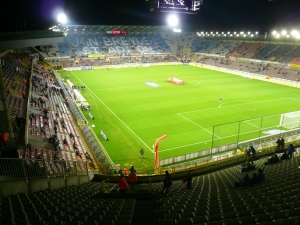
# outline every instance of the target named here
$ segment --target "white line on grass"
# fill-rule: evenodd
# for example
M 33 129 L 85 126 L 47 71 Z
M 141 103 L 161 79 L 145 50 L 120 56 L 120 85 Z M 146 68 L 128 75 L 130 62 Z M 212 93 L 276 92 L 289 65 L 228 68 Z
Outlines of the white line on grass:
M 180 146 L 166 149 L 162 150 L 160 150 L 160 152 L 171 151 L 171 150 L 178 149 L 190 146 L 197 145 L 203 143 L 211 143 L 211 139 L 208 140 L 199 142 L 197 142 L 190 144 Z M 232 135 L 216 138 L 215 140 L 223 139 L 238 136 L 235 134 L 233 135 Z M 246 134 L 256 132 L 256 131 L 260 131 L 260 129 L 256 130 L 254 130 L 246 132 L 240 133 L 240 136 Z M 273 128 L 273 126 L 271 127 L 267 127 L 262 130 L 267 130 Z
M 262 101 L 258 101 L 245 103 L 232 105 L 228 106 L 224 106 L 223 108 L 233 107 L 235 106 L 248 105 L 252 104 L 261 103 L 273 101 L 284 100 L 291 100 L 300 101 L 300 100 L 291 98 L 278 98 L 280 99 L 275 99 Z M 215 109 L 221 108 L 219 107 L 212 107 L 214 108 L 209 108 L 197 110 L 182 112 L 178 114 L 186 114 L 196 112 L 205 111 Z
M 181 115 L 180 114 L 179 112 L 178 115 L 185 119 L 186 120 L 187 120 L 197 126 L 209 133 L 213 135 L 213 133 L 200 125 L 185 117 Z M 221 138 L 219 136 L 215 135 L 216 137 Z
M 248 124 L 257 128 L 261 128 L 260 127 L 249 122 L 245 121 L 242 121 Z
M 137 137 L 152 153 L 154 153 L 153 151 L 133 130 L 123 121 L 114 113 L 112 109 L 111 109 L 96 95 L 95 94 L 92 90 L 87 87 L 87 85 L 86 85 L 79 79 L 77 75 L 72 72 L 76 78 L 82 82 L 86 88 L 90 90 L 93 95 L 110 111 L 123 125 Z

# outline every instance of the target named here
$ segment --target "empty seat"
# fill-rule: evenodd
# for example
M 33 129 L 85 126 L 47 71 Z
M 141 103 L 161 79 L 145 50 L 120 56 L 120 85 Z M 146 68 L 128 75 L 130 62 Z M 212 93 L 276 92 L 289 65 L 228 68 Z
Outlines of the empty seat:
M 206 216 L 197 216 L 193 218 L 193 223 L 196 224 L 201 224 L 207 222 L 208 220 Z
M 174 224 L 174 220 L 172 219 L 159 219 L 159 225 L 173 225 Z
M 175 222 L 176 225 L 188 225 L 193 223 L 193 222 L 192 218 L 178 218 L 180 219 L 176 219 Z
M 240 219 L 242 225 L 251 224 L 256 224 L 256 222 L 255 217 L 249 216 L 244 217 L 240 218 Z
M 272 221 L 272 219 L 270 215 L 268 214 L 258 214 L 260 215 L 256 215 L 256 220 L 258 223 Z
M 223 219 L 221 215 L 219 214 L 211 214 L 208 216 L 208 220 L 211 221 L 221 221 Z
M 240 225 L 240 223 L 239 219 L 227 219 L 223 221 L 224 225 Z

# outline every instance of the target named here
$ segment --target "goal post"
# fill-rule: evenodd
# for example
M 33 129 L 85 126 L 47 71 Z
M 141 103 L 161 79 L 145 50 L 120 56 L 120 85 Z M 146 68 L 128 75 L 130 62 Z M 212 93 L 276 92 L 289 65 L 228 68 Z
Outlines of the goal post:
M 300 126 L 300 111 L 297 111 L 293 112 L 281 114 L 280 123 L 279 125 L 284 128 L 289 129 L 299 128 Z

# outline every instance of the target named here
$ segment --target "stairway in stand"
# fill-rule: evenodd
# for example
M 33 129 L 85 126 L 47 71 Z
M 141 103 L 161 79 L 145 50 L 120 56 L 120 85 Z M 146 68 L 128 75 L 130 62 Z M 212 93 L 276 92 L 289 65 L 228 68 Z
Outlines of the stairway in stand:
M 158 224 L 158 220 L 155 216 L 154 214 L 155 210 L 158 206 L 156 203 L 156 200 L 137 200 L 135 206 L 132 219 L 131 225 L 153 225 Z

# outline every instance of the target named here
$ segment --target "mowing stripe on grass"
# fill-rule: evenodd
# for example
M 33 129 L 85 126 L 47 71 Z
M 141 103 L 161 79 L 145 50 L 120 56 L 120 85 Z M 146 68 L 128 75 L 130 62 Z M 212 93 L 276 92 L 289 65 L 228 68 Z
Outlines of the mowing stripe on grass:
M 78 79 L 78 76 L 72 72 L 79 81 L 86 86 L 87 90 L 88 88 L 92 94 L 107 108 L 121 123 L 131 132 L 148 148 L 152 153 L 154 153 L 148 145 L 133 131 L 128 125 L 115 114 L 103 101 L 86 85 L 85 84 L 79 77 Z
M 245 103 L 238 104 L 227 106 L 223 106 L 222 108 L 226 108 L 238 106 L 254 104 L 259 103 L 261 103 L 273 101 L 292 100 L 297 101 L 299 102 L 300 100 L 291 98 L 278 98 L 280 99 L 275 99 L 262 101 L 258 101 Z M 209 108 L 197 110 L 195 110 L 183 112 L 177 113 L 180 114 L 186 114 L 196 112 L 211 110 L 221 108 L 220 106 L 219 107 Z

